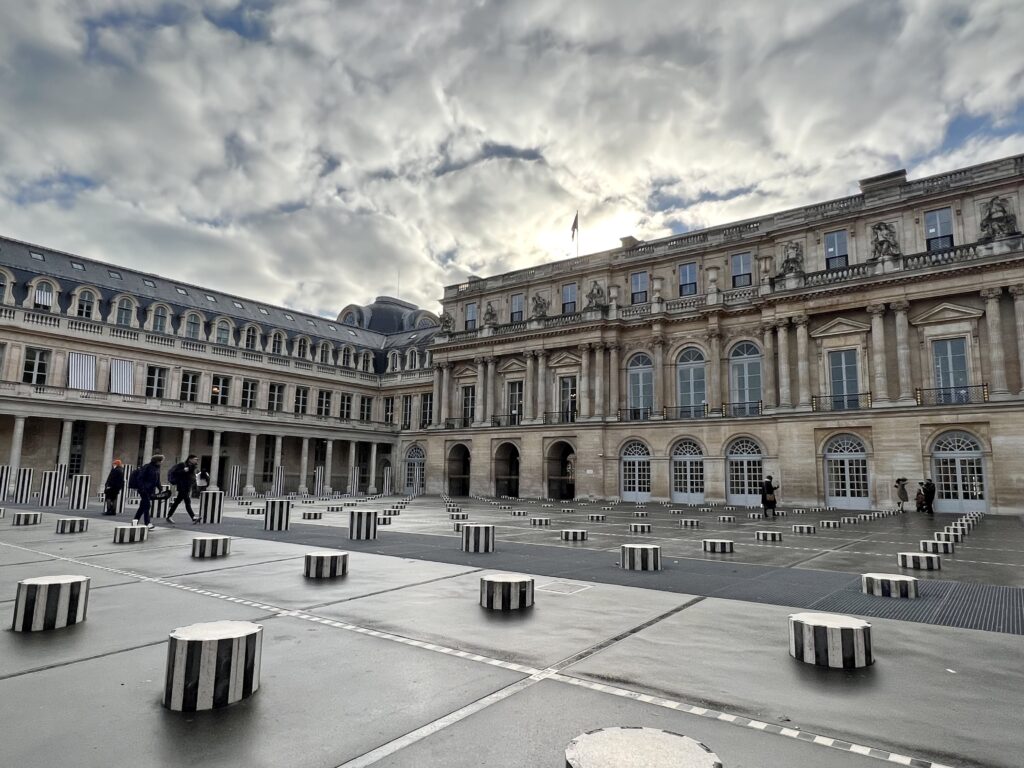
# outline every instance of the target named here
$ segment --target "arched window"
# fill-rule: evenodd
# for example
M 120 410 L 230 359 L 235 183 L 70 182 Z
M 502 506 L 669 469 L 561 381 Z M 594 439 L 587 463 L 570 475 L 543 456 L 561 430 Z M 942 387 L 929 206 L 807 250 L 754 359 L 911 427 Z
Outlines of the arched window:
M 343 367 L 348 368 L 352 367 L 352 356 L 350 347 L 346 347 L 342 350 L 341 365 Z
M 280 356 L 283 355 L 284 343 L 284 338 L 282 334 L 278 333 L 274 333 L 272 337 L 272 349 L 271 347 L 272 354 Z
M 217 323 L 216 338 L 216 344 L 224 346 L 229 345 L 231 340 L 231 331 L 229 323 L 225 321 L 221 321 Z
M 681 418 L 698 418 L 705 416 L 706 396 L 706 369 L 704 355 L 700 350 L 694 347 L 688 347 L 681 352 L 677 361 L 677 415 Z
M 763 480 L 763 464 L 761 447 L 750 438 L 740 438 L 733 441 L 727 449 L 728 474 L 727 497 L 730 503 L 754 506 L 760 504 L 760 493 Z
M 824 455 L 828 505 L 843 508 L 865 509 L 869 507 L 869 490 L 867 458 L 865 445 L 859 437 L 851 434 L 839 434 L 830 439 L 825 448 Z
M 934 505 L 936 512 L 955 512 L 985 511 L 986 504 L 984 464 L 982 446 L 975 437 L 964 431 L 952 431 L 941 434 L 935 441 L 932 450 L 933 476 L 937 487 Z
M 734 347 L 730 355 L 730 395 L 729 416 L 754 416 L 760 414 L 762 397 L 761 382 L 761 357 L 759 349 L 751 342 L 741 342 Z
M 430 328 L 435 326 L 436 324 L 431 318 L 427 317 L 422 317 L 418 322 L 416 327 L 419 329 Z
M 306 338 L 301 338 L 298 340 L 296 354 L 298 358 L 307 359 L 309 355 L 309 343 Z
M 35 309 L 51 311 L 54 300 L 54 290 L 51 283 L 45 280 L 37 283 L 35 287 L 34 304 Z
M 190 313 L 186 319 L 185 334 L 186 338 L 196 340 L 200 338 L 200 329 L 201 323 L 198 315 L 194 313 Z
M 11 281 L 6 271 L 0 270 L 0 303 L 6 303 L 7 299 L 7 290 Z
M 116 315 L 116 325 L 126 327 L 131 327 L 134 311 L 134 305 L 130 299 L 123 298 L 118 301 Z
M 396 372 L 400 370 L 400 358 L 398 352 L 392 352 L 389 356 L 389 372 Z
M 371 372 L 372 368 L 372 356 L 370 352 L 364 351 L 362 354 L 362 370 L 365 372 Z
M 627 421 L 649 420 L 653 406 L 653 365 L 650 357 L 645 354 L 637 354 L 630 359 L 627 366 L 627 398 L 628 404 Z
M 77 313 L 78 318 L 92 319 L 95 307 L 95 296 L 91 290 L 83 290 L 78 294 Z
M 168 326 L 168 312 L 166 308 L 162 306 L 157 306 L 153 313 L 152 331 L 159 333 L 166 333 Z
M 418 352 L 414 349 L 407 350 L 406 359 L 406 370 L 413 370 L 418 368 Z
M 651 490 L 651 462 L 649 449 L 642 442 L 634 440 L 627 443 L 621 451 L 621 496 L 623 500 L 641 502 L 649 499 Z
M 319 350 L 319 362 L 322 364 L 327 365 L 332 363 L 332 348 L 326 343 L 321 343 Z
M 246 328 L 244 339 L 244 347 L 248 350 L 255 350 L 258 346 L 258 330 L 254 327 L 250 326 Z
M 348 312 L 343 316 L 342 322 L 344 325 L 355 326 L 357 325 L 356 315 L 352 312 Z
M 678 441 L 673 448 L 671 468 L 672 478 L 672 501 L 676 503 L 688 503 L 692 504 L 703 503 L 705 494 L 703 452 L 700 446 L 694 439 L 685 438 Z

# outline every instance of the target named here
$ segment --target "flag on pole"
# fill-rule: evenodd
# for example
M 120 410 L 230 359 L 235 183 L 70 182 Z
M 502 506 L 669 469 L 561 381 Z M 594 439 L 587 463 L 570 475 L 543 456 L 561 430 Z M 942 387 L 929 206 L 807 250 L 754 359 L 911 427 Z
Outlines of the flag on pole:
M 578 211 L 577 211 L 573 221 L 571 229 L 572 239 L 574 240 L 576 235 L 578 231 Z

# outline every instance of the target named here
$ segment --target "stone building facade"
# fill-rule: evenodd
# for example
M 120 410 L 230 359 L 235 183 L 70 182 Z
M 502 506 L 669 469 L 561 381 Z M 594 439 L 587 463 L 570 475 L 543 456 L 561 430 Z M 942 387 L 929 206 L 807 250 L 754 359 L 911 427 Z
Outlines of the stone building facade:
M 863 180 L 858 195 L 646 243 L 624 237 L 620 248 L 445 287 L 440 318 L 392 298 L 343 309 L 334 322 L 8 240 L 0 240 L 0 462 L 101 474 L 113 455 L 135 461 L 159 448 L 175 457 L 192 450 L 216 472 L 220 487 L 236 467 L 241 491 L 266 490 L 282 466 L 288 490 L 313 489 L 313 472 L 321 466 L 334 490 L 378 490 L 387 471 L 397 492 L 643 499 L 757 504 L 761 479 L 771 474 L 783 502 L 857 509 L 890 504 L 895 478 L 935 479 L 938 510 L 1019 513 L 1024 507 L 1024 480 L 1015 463 L 1024 450 L 1024 257 L 1020 226 L 1024 157 L 1015 157 L 912 181 L 901 171 Z

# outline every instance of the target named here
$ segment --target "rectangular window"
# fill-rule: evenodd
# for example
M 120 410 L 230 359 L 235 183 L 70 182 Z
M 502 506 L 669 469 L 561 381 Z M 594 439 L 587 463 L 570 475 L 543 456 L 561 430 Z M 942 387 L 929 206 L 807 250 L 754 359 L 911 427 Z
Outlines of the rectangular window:
M 517 425 L 521 423 L 523 407 L 523 381 L 510 381 L 507 385 L 507 412 L 510 425 Z
M 630 275 L 631 295 L 631 304 L 643 304 L 648 302 L 648 292 L 649 276 L 647 272 L 635 272 Z
M 361 396 L 360 403 L 360 414 L 359 419 L 363 422 L 371 422 L 373 415 L 373 398 L 369 396 Z
M 411 428 L 412 418 L 412 403 L 413 399 L 411 395 L 404 395 L 402 398 L 402 422 L 401 427 L 403 430 L 407 430 Z
M 181 380 L 180 397 L 180 401 L 195 402 L 198 400 L 198 391 L 200 378 L 200 374 L 196 372 L 183 371 Z
M 69 455 L 68 475 L 72 475 L 81 474 L 84 466 L 86 430 L 86 422 L 82 421 L 75 421 L 73 424 L 71 438 L 71 449 Z
M 240 406 L 244 409 L 252 409 L 256 408 L 259 385 L 258 380 L 244 379 L 242 382 Z
M 34 309 L 41 310 L 50 310 L 53 304 L 53 289 L 50 283 L 46 282 L 41 282 L 37 284 L 35 291 Z
M 317 416 L 326 417 L 330 416 L 332 404 L 332 392 L 328 390 L 318 390 L 317 407 Z
M 752 285 L 752 254 L 749 252 L 745 252 L 731 255 L 731 262 L 732 287 L 743 287 Z
M 110 381 L 109 392 L 127 395 L 134 395 L 135 379 L 134 361 L 130 360 L 113 358 L 110 362 Z
M 833 410 L 848 410 L 858 408 L 859 400 L 859 386 L 856 350 L 852 349 L 830 351 L 828 356 L 832 405 Z
M 848 253 L 847 230 L 840 230 L 825 234 L 825 255 L 826 269 L 830 270 L 842 268 L 848 266 Z
M 264 438 L 264 447 L 262 467 L 262 481 L 265 483 L 271 483 L 273 479 L 274 439 Z
M 270 383 L 268 390 L 268 401 L 267 410 L 275 412 L 283 411 L 285 385 L 281 383 Z
M 210 403 L 217 405 L 228 405 L 230 397 L 231 377 L 220 375 L 214 375 L 211 380 L 211 394 Z
M 513 294 L 510 301 L 510 322 L 521 322 L 524 318 L 525 294 Z
M 474 385 L 462 386 L 462 420 L 463 426 L 468 426 L 472 424 L 474 415 L 476 398 L 476 390 Z
M 296 387 L 295 392 L 294 407 L 293 412 L 296 414 L 306 414 L 308 410 L 309 392 L 309 387 Z
M 147 369 L 145 393 L 145 397 L 158 398 L 165 398 L 168 373 L 168 368 L 149 365 Z
M 339 419 L 346 421 L 352 420 L 352 393 L 342 393 L 340 397 L 340 406 Z
M 933 251 L 946 250 L 953 246 L 953 235 L 952 212 L 950 208 L 944 208 L 926 212 L 925 221 L 926 251 Z
M 932 345 L 935 388 L 938 390 L 936 401 L 940 403 L 970 403 L 970 375 L 967 354 L 967 341 L 965 337 L 935 340 Z
M 383 404 L 384 406 L 384 422 L 388 424 L 393 424 L 395 417 L 394 407 L 395 403 L 395 399 L 392 395 L 384 398 Z
M 420 428 L 424 428 L 433 423 L 433 393 L 426 393 L 421 396 Z
M 477 303 L 470 303 L 466 305 L 465 316 L 465 330 L 475 330 L 477 326 Z
M 77 315 L 79 318 L 90 319 L 93 317 L 95 302 L 92 292 L 88 291 L 83 291 L 79 294 L 77 306 Z
M 678 269 L 679 287 L 679 297 L 688 296 L 697 294 L 697 266 L 696 262 L 690 262 L 679 265 Z
M 68 388 L 93 391 L 96 389 L 96 356 L 74 352 L 70 352 L 68 356 Z
M 560 419 L 563 423 L 576 421 L 577 405 L 577 380 L 576 376 L 564 376 L 559 378 L 559 413 Z
M 570 283 L 562 286 L 561 292 L 562 300 L 562 314 L 572 314 L 576 312 L 577 302 L 577 287 L 576 283 Z

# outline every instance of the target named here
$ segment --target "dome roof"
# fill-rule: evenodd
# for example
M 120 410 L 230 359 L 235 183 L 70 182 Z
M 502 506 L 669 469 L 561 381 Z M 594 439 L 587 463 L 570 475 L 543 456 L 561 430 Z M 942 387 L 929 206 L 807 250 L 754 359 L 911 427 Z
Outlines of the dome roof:
M 422 325 L 425 317 L 431 326 L 437 326 L 437 319 L 430 313 L 408 302 L 390 296 L 379 296 L 370 304 L 365 306 L 351 305 L 339 312 L 338 320 L 344 324 L 352 325 L 383 334 L 389 335 L 413 330 Z

